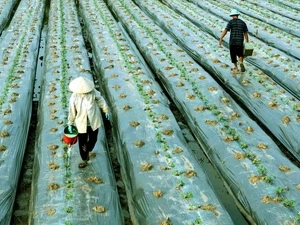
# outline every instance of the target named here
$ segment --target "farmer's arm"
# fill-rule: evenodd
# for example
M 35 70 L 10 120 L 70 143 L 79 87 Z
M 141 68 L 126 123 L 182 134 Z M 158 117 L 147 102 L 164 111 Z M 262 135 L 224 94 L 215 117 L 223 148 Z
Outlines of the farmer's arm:
M 74 102 L 74 95 L 72 95 L 69 102 L 69 107 L 68 120 L 68 124 L 73 125 L 75 120 L 76 114 L 76 108 Z
M 102 110 L 104 113 L 108 113 L 108 107 L 106 102 L 105 99 L 104 99 L 99 91 L 95 90 L 95 100 L 97 104 Z
M 249 39 L 248 32 L 244 32 L 244 37 L 247 43 L 248 41 L 249 43 Z
M 248 24 L 244 23 L 243 33 L 244 35 L 244 39 L 247 41 L 245 42 L 249 42 L 248 29 L 247 25 Z
M 227 31 L 225 28 L 224 31 L 223 31 L 219 40 L 219 44 L 220 48 L 222 45 L 222 41 L 224 37 L 227 33 Z

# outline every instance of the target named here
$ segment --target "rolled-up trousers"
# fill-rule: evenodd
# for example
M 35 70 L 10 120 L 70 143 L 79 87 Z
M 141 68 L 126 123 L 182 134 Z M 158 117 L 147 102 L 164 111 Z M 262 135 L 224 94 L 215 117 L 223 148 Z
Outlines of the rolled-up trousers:
M 97 128 L 94 132 L 91 127 L 92 126 L 88 126 L 87 129 L 87 133 L 79 133 L 78 136 L 78 140 L 80 155 L 83 161 L 84 160 L 89 160 L 89 152 L 91 152 L 94 148 L 95 145 L 97 141 L 98 131 L 98 129 Z

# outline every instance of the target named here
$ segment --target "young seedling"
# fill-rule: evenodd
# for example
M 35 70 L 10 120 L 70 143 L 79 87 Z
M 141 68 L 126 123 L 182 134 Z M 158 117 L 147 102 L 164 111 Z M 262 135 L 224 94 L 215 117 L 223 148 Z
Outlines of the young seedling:
M 178 183 L 177 187 L 178 185 L 178 187 L 182 187 L 186 184 L 181 180 L 179 180 Z
M 262 176 L 266 176 L 267 172 L 267 170 L 263 165 L 259 165 L 258 167 L 258 171 Z
M 66 199 L 69 200 L 73 198 L 74 197 L 74 193 L 72 192 L 68 192 L 66 196 Z
M 64 183 L 66 183 L 66 188 L 69 189 L 73 188 L 74 187 L 74 183 L 70 180 L 68 180 Z
M 240 146 L 242 149 L 248 148 L 248 144 L 244 142 L 242 142 L 241 141 Z
M 188 210 L 193 211 L 193 210 L 197 210 L 197 207 L 191 204 L 189 204 Z
M 201 218 L 196 218 L 194 223 L 197 224 L 202 225 L 202 222 Z
M 72 222 L 68 221 L 66 221 L 65 220 L 64 225 L 72 225 Z
M 167 158 L 171 158 L 171 154 L 168 153 L 164 156 Z
M 285 207 L 290 208 L 294 206 L 295 204 L 295 200 L 284 199 L 283 204 Z
M 181 194 L 181 198 L 185 199 L 189 199 L 193 197 L 193 193 L 191 192 L 186 192 L 188 193 L 183 194 L 185 193 Z
M 72 206 L 69 206 L 65 208 L 65 211 L 68 213 L 73 213 L 74 210 Z
M 174 162 L 170 161 L 166 163 L 169 165 L 167 166 L 170 166 L 172 168 L 176 167 L 175 166 Z
M 285 192 L 285 188 L 279 187 L 277 187 L 276 189 L 276 193 L 279 197 L 280 196 Z
M 274 177 L 275 176 L 269 175 L 268 175 L 264 177 L 264 180 L 265 182 L 270 184 L 273 183 Z
M 175 172 L 174 170 L 172 174 L 175 176 L 180 176 L 181 173 L 177 170 L 175 170 Z

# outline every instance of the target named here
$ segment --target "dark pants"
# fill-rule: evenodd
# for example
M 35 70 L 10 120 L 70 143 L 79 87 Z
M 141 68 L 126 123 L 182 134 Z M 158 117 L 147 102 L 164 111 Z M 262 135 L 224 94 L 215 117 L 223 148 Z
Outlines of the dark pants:
M 237 63 L 237 57 L 243 57 L 243 45 L 230 45 L 230 54 L 232 63 Z
M 90 126 L 88 126 L 87 129 L 87 133 L 79 133 L 78 136 L 78 140 L 80 153 L 82 160 L 88 160 L 89 158 L 89 151 L 90 153 L 93 149 L 97 141 L 98 131 L 98 129 L 97 128 L 94 132 Z

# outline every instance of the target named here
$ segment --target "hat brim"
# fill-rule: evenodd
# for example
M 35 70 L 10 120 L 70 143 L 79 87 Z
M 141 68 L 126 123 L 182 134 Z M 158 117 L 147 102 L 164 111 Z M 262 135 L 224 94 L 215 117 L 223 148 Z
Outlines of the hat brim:
M 69 87 L 70 90 L 74 93 L 84 94 L 85 93 L 91 92 L 94 88 L 95 87 L 93 81 L 90 80 L 84 77 L 78 77 L 76 78 L 70 82 Z

